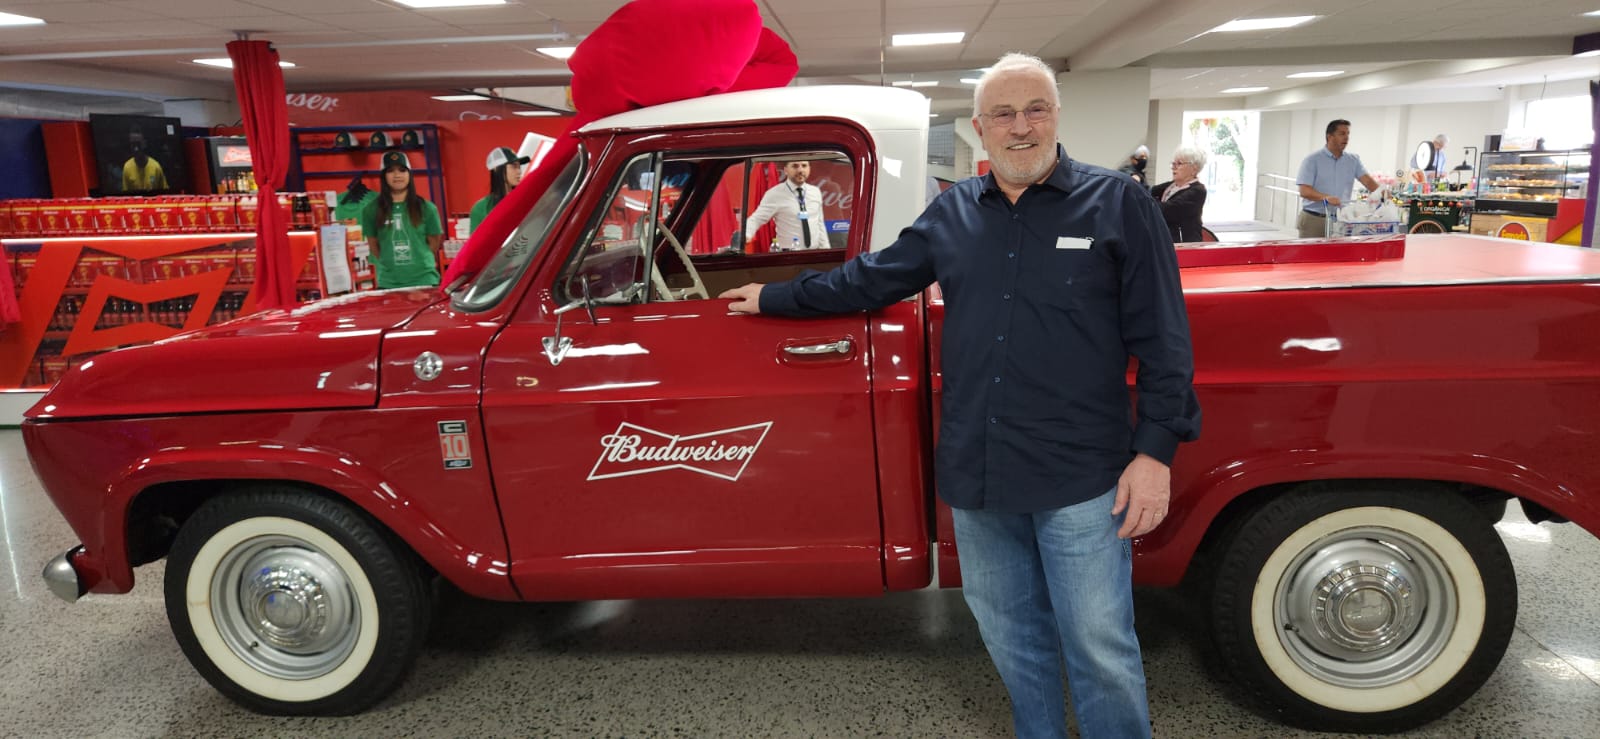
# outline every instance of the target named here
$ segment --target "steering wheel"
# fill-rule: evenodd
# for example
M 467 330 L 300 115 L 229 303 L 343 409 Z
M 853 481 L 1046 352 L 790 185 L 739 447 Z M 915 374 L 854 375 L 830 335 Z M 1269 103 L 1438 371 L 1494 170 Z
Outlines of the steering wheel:
M 708 292 L 686 249 L 662 220 L 658 218 L 657 223 L 660 232 L 679 258 L 691 280 L 691 286 L 683 290 L 681 294 L 675 296 L 654 264 L 649 265 L 652 284 L 661 300 L 672 301 L 694 296 L 704 299 L 709 299 Z

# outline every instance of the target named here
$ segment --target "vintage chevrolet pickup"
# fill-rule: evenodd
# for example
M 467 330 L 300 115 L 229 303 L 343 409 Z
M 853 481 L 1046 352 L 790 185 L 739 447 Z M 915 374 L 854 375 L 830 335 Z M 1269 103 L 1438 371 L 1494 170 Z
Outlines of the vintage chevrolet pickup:
M 804 87 L 718 95 L 615 115 L 580 130 L 581 151 L 473 281 L 448 295 L 421 289 L 358 294 L 249 317 L 97 357 L 67 374 L 29 413 L 22 430 L 39 479 L 83 543 L 48 564 L 44 577 L 62 598 L 130 591 L 135 566 L 166 557 L 166 610 L 179 645 L 205 679 L 239 703 L 264 713 L 325 714 L 361 711 L 392 691 L 416 659 L 429 623 L 433 577 L 481 598 L 534 601 L 630 598 L 856 596 L 959 584 L 948 512 L 936 501 L 928 469 L 940 416 L 943 302 L 937 289 L 877 312 L 802 321 L 734 315 L 713 295 L 732 285 L 783 278 L 889 244 L 923 207 L 928 104 L 919 94 L 887 88 Z M 1233 678 L 1286 722 L 1326 729 L 1384 732 L 1419 725 L 1453 709 L 1481 685 L 1503 656 L 1516 619 L 1517 581 L 1493 523 L 1512 498 L 1536 521 L 1569 521 L 1600 534 L 1600 256 L 1581 249 L 1456 236 L 1180 247 L 1205 429 L 1177 454 L 1170 519 L 1136 543 L 1136 581 L 1151 586 L 1191 584 Z M 807 159 L 826 200 L 829 248 L 773 251 L 763 236 L 736 238 L 779 161 Z

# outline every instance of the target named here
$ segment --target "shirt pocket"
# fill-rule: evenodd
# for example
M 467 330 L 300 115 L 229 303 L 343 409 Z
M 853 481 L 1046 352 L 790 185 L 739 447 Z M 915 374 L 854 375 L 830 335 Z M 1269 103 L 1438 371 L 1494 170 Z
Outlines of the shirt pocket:
M 1076 312 L 1096 302 L 1117 295 L 1117 268 L 1100 243 L 1096 242 L 1086 249 L 1058 248 L 1051 249 L 1044 260 L 1043 268 L 1031 276 L 1030 282 L 1036 299 L 1043 303 Z

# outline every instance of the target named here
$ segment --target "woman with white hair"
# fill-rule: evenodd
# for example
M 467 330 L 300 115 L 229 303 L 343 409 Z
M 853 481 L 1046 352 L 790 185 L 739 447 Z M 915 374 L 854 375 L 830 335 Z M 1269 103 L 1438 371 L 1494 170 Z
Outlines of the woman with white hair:
M 1153 186 L 1151 191 L 1161 204 L 1161 209 L 1174 243 L 1202 241 L 1201 215 L 1207 194 L 1204 185 L 1197 181 L 1198 174 L 1206 165 L 1207 153 L 1194 147 L 1184 146 L 1176 149 L 1171 166 L 1173 180 Z

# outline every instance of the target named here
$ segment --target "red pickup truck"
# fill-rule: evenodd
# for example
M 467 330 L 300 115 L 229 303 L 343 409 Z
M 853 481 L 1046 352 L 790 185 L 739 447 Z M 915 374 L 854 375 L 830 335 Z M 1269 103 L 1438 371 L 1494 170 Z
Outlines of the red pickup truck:
M 865 596 L 959 583 L 948 512 L 936 500 L 929 472 L 940 407 L 943 303 L 936 289 L 878 312 L 801 321 L 733 315 L 714 295 L 731 285 L 781 279 L 889 244 L 923 207 L 928 106 L 920 94 L 887 88 L 809 87 L 721 95 L 624 113 L 581 130 L 581 152 L 472 282 L 448 295 L 423 289 L 365 293 L 252 316 L 97 357 L 70 372 L 29 412 L 22 430 L 39 479 L 83 543 L 49 563 L 44 576 L 61 597 L 129 591 L 135 566 L 166 557 L 166 610 L 181 649 L 219 691 L 258 711 L 301 714 L 358 712 L 393 690 L 416 658 L 429 622 L 432 577 L 482 598 L 531 601 L 629 598 Z M 1517 616 L 1516 577 L 1493 524 L 1514 497 L 1534 520 L 1568 521 L 1600 533 L 1600 285 L 1600 257 L 1585 250 L 1460 236 L 1180 247 L 1205 431 L 1177 454 L 1170 518 L 1136 543 L 1136 581 L 1153 586 L 1199 583 L 1193 612 L 1206 616 L 1233 675 L 1288 722 L 1324 729 L 1383 731 L 1418 725 L 1451 710 L 1479 687 L 1503 656 Z M 806 159 L 826 201 L 829 243 L 785 251 L 742 223 L 784 160 Z

